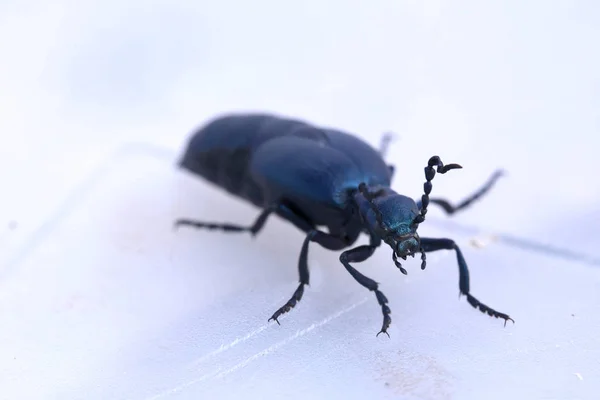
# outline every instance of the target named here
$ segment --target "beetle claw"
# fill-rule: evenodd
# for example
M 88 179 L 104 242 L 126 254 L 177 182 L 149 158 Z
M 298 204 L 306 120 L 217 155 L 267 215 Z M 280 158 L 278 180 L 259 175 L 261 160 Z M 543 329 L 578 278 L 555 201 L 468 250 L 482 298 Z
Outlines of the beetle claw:
M 376 337 L 378 337 L 381 333 L 385 333 L 390 339 L 390 335 L 387 331 L 391 323 L 391 318 L 389 314 L 390 312 L 389 308 L 384 309 L 384 319 L 383 324 L 381 330 L 377 333 Z
M 280 307 L 272 316 L 268 321 L 274 320 L 279 325 L 281 325 L 278 320 L 278 317 L 290 311 L 301 299 L 303 295 L 304 289 L 304 283 L 300 283 L 300 284 L 296 290 L 293 295 L 284 306 Z
M 381 333 L 385 333 L 388 337 L 389 338 L 391 338 L 388 332 L 384 330 L 380 330 L 382 331 L 379 331 L 379 333 L 377 333 L 376 337 L 378 337 Z

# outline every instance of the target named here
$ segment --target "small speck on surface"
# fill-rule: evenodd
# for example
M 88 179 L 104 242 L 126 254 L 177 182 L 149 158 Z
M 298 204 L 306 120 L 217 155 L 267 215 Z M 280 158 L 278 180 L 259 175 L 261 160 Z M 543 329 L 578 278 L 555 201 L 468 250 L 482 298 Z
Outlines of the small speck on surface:
M 482 235 L 480 236 L 474 237 L 469 240 L 469 244 L 474 247 L 480 249 L 490 245 L 492 243 L 498 240 L 498 237 L 494 235 Z

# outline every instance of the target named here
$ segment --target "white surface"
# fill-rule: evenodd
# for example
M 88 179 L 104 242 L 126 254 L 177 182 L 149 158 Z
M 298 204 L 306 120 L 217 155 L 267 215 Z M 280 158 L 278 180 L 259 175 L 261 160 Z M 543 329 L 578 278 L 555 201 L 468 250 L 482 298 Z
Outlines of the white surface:
M 84 2 L 0 3 L 0 148 L 1 222 L 17 226 L 0 234 L 0 399 L 213 398 L 332 398 L 516 398 L 594 399 L 598 391 L 599 270 L 588 261 L 599 259 L 597 222 L 600 185 L 595 168 L 599 111 L 598 5 L 594 2 L 503 2 L 501 7 L 477 2 L 305 2 L 294 6 L 275 1 L 237 2 Z M 472 292 L 483 301 L 512 315 L 518 323 L 505 327 L 457 299 L 457 272 L 453 254 L 443 253 L 422 272 L 416 260 L 408 265 L 409 277 L 400 275 L 383 249 L 359 269 L 382 283 L 393 312 L 392 339 L 374 337 L 382 322 L 376 300 L 339 267 L 336 254 L 311 248 L 311 285 L 300 305 L 276 326 L 265 321 L 291 294 L 297 282 L 296 263 L 302 235 L 275 219 L 258 239 L 185 230 L 173 234 L 170 223 L 180 216 L 251 222 L 257 211 L 173 169 L 174 158 L 191 128 L 217 113 L 240 109 L 271 110 L 353 130 L 376 145 L 382 130 L 395 130 L 402 138 L 391 147 L 389 159 L 397 165 L 396 189 L 419 197 L 424 163 L 433 152 L 466 168 L 434 181 L 434 192 L 458 200 L 479 186 L 497 166 L 510 172 L 483 201 L 445 225 L 433 208 L 423 232 L 453 237 L 462 243 L 471 270 Z M 473 232 L 462 225 L 507 234 L 574 251 L 588 264 L 496 243 L 480 251 L 467 246 Z M 164 145 L 169 150 L 153 152 L 148 146 L 132 146 L 112 159 L 113 150 L 135 141 Z
M 455 237 L 462 245 L 471 268 L 473 293 L 485 302 L 512 315 L 518 323 L 502 329 L 502 323 L 476 312 L 463 300 L 457 301 L 457 274 L 454 256 L 446 252 L 431 256 L 428 268 L 422 273 L 414 261 L 406 278 L 390 265 L 388 252 L 383 249 L 360 269 L 381 282 L 393 312 L 392 338 L 375 337 L 382 320 L 374 296 L 365 291 L 339 266 L 335 256 L 315 247 L 311 251 L 312 283 L 300 305 L 277 325 L 265 322 L 272 312 L 287 299 L 296 286 L 296 263 L 301 235 L 279 221 L 271 222 L 259 238 L 170 229 L 172 221 L 180 215 L 209 215 L 216 219 L 247 220 L 252 210 L 173 170 L 170 161 L 142 146 L 118 154 L 90 188 L 78 194 L 80 201 L 67 214 L 47 226 L 47 234 L 14 265 L 3 282 L 0 315 L 6 328 L 0 334 L 5 347 L 2 391 L 23 398 L 149 399 L 170 398 L 239 398 L 244 395 L 259 398 L 329 398 L 350 386 L 349 398 L 481 398 L 490 396 L 528 398 L 583 398 L 597 388 L 599 339 L 594 333 L 599 329 L 598 269 L 496 244 L 477 250 L 468 245 L 469 236 L 424 227 L 422 235 Z

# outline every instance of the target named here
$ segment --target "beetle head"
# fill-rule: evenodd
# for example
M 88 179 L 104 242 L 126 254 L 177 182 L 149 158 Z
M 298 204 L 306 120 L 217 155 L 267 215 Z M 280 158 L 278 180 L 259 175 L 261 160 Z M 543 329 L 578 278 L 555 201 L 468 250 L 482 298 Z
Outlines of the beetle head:
M 388 188 L 373 191 L 361 186 L 357 195 L 357 202 L 359 206 L 362 219 L 366 224 L 369 231 L 390 246 L 393 251 L 393 259 L 402 272 L 407 273 L 400 266 L 396 259 L 401 258 L 405 260 L 408 256 L 412 256 L 421 251 L 420 239 L 417 233 L 419 209 L 413 199 L 396 193 Z
M 420 241 L 417 232 L 418 225 L 413 223 L 419 212 L 416 204 L 413 199 L 399 194 L 390 194 L 377 199 L 373 199 L 372 202 L 373 215 L 374 219 L 372 227 L 377 235 L 386 243 L 390 246 L 398 257 L 404 259 L 408 256 L 412 256 L 419 251 L 420 245 Z

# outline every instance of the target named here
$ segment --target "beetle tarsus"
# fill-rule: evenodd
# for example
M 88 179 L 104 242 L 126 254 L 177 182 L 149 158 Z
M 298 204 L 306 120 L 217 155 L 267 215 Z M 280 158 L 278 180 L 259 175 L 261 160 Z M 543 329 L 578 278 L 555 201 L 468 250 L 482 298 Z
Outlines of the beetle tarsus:
M 390 318 L 389 314 L 384 314 L 384 321 L 381 329 L 376 335 L 377 338 L 382 332 L 388 336 L 389 339 L 391 337 L 387 331 L 391 323 L 391 316 Z
M 495 310 L 480 302 L 480 301 L 470 294 L 466 294 L 467 300 L 474 308 L 479 309 L 483 313 L 493 317 L 498 318 L 504 319 L 504 327 L 509 320 L 515 323 L 515 322 L 511 317 L 504 313 L 499 312 Z
M 288 312 L 295 307 L 297 303 L 301 300 L 304 292 L 304 285 L 305 284 L 301 283 L 296 290 L 292 296 L 285 305 L 279 308 L 271 317 L 268 321 L 274 320 L 280 325 L 278 320 L 279 316 Z
M 251 228 L 227 223 L 219 223 L 205 222 L 187 219 L 177 219 L 174 224 L 174 229 L 177 230 L 181 226 L 185 226 L 192 227 L 200 229 L 217 230 L 221 230 L 225 232 L 242 232 L 251 231 Z
M 177 219 L 174 224 L 174 229 L 177 230 L 179 226 L 187 226 L 200 229 L 217 230 L 221 230 L 225 232 L 249 232 L 252 236 L 256 236 L 263 228 L 268 217 L 280 207 L 280 203 L 275 203 L 263 209 L 251 226 L 242 226 L 237 224 L 223 223 L 208 222 L 189 219 Z

